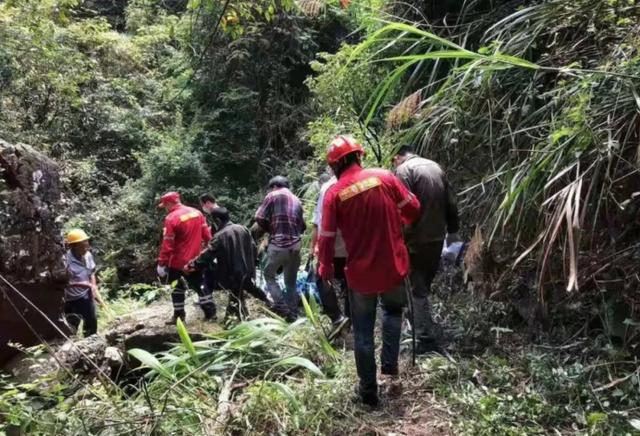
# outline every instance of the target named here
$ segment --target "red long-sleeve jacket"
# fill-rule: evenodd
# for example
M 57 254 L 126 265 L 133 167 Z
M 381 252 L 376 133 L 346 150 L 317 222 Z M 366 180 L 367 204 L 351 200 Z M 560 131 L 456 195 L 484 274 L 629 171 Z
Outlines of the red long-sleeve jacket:
M 364 169 L 355 163 L 342 173 L 337 183 L 330 188 L 325 195 L 319 242 L 319 274 L 323 279 L 333 278 L 334 241 L 337 230 L 341 231 L 348 254 L 346 268 L 347 283 L 354 291 L 365 294 L 384 293 L 398 287 L 409 272 L 409 255 L 403 239 L 402 225 L 411 223 L 417 219 L 420 213 L 420 204 L 416 197 L 390 172 L 380 169 Z
M 164 221 L 163 239 L 158 258 L 158 264 L 172 268 L 182 270 L 187 263 L 198 255 L 202 249 L 204 244 L 208 242 L 212 237 L 211 232 L 202 213 L 196 209 L 179 204 L 170 209 L 170 210 Z

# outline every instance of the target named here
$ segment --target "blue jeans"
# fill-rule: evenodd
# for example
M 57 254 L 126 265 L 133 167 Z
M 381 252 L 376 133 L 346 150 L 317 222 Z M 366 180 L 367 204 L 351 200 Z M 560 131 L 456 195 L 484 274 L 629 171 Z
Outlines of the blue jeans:
M 377 379 L 375 357 L 374 332 L 377 303 L 381 301 L 383 313 L 382 332 L 381 373 L 393 375 L 398 374 L 398 362 L 403 308 L 406 304 L 406 295 L 404 283 L 393 290 L 377 294 L 366 295 L 353 291 L 349 292 L 351 303 L 351 311 L 355 343 L 354 349 L 357 371 L 360 381 L 360 394 L 377 394 Z

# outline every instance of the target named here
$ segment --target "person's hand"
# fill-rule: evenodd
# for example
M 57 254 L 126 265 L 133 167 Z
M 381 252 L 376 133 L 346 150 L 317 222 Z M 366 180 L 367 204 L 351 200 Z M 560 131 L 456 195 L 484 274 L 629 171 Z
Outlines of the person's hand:
M 195 271 L 196 271 L 195 265 L 194 261 L 190 261 L 190 262 L 186 264 L 183 268 L 183 271 L 187 273 L 191 273 Z
M 91 293 L 93 297 L 93 298 L 99 306 L 104 306 L 104 302 L 97 286 L 98 285 L 92 285 L 91 288 Z
M 158 264 L 157 267 L 157 274 L 160 278 L 164 278 L 167 274 L 167 268 L 164 266 Z
M 446 235 L 446 239 L 445 242 L 447 247 L 454 243 L 462 241 L 458 233 L 452 233 Z

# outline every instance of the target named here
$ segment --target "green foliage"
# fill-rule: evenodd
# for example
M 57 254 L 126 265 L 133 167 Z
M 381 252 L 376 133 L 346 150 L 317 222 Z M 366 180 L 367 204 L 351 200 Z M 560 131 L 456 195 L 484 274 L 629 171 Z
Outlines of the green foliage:
M 503 303 L 481 300 L 469 294 L 458 293 L 440 284 L 437 298 L 433 301 L 436 317 L 442 319 L 443 324 L 456 332 L 453 358 L 431 357 L 420 359 L 419 381 L 413 380 L 414 384 L 433 393 L 441 407 L 447 407 L 458 434 L 503 435 L 570 433 L 589 434 L 623 434 L 631 430 L 630 420 L 635 418 L 638 401 L 635 391 L 638 387 L 637 360 L 629 354 L 611 346 L 604 335 L 589 337 L 577 336 L 566 342 L 565 332 L 555 330 L 547 333 L 541 341 L 531 343 L 531 339 Z M 510 332 L 498 338 L 492 331 Z
M 639 61 L 636 51 L 638 9 L 632 0 L 533 1 L 514 11 L 512 2 L 391 2 L 380 0 L 353 0 L 345 9 L 340 1 L 211 0 L 167 1 L 130 0 L 112 16 L 99 4 L 94 14 L 76 0 L 11 0 L 0 2 L 0 137 L 31 143 L 54 157 L 61 166 L 66 200 L 61 221 L 90 231 L 104 283 L 117 298 L 110 305 L 119 314 L 163 296 L 169 289 L 133 284 L 151 278 L 163 214 L 155 210 L 155 200 L 164 190 L 179 190 L 188 204 L 196 204 L 199 193 L 212 192 L 237 221 L 247 223 L 262 197 L 264 182 L 275 173 L 288 174 L 308 213 L 315 203 L 314 177 L 324 169 L 325 148 L 336 133 L 352 133 L 367 145 L 367 165 L 386 165 L 394 148 L 407 141 L 446 167 L 451 179 L 463 190 L 461 205 L 469 227 L 479 224 L 506 258 L 535 272 L 541 298 L 565 278 L 564 289 L 588 288 L 602 303 L 573 311 L 583 326 L 601 323 L 603 336 L 593 335 L 592 343 L 565 344 L 556 349 L 518 346 L 519 330 L 510 323 L 512 301 L 476 301 L 441 312 L 444 320 L 458 319 L 459 347 L 475 349 L 476 358 L 462 351 L 451 360 L 436 358 L 423 360 L 411 383 L 434 392 L 452 411 L 456 430 L 466 434 L 513 434 L 563 432 L 610 434 L 637 431 L 638 383 L 637 359 L 613 347 L 614 338 L 631 348 L 638 339 L 635 315 L 618 307 L 635 307 L 637 250 L 638 178 L 637 122 Z M 271 317 L 250 321 L 202 341 L 194 341 L 183 324 L 177 326 L 181 343 L 159 355 L 132 349 L 131 356 L 143 365 L 145 377 L 124 393 L 100 386 L 44 388 L 5 382 L 0 387 L 2 420 L 28 434 L 112 434 L 116 433 L 195 434 L 209 433 L 230 399 L 239 408 L 228 428 L 237 433 L 274 434 L 352 432 L 350 392 L 356 375 L 350 357 L 333 349 L 324 334 L 327 320 L 319 317 L 314 302 L 303 302 L 307 318 L 291 325 Z M 495 294 L 510 295 L 510 283 Z
M 334 378 L 327 379 L 305 376 L 296 379 L 294 383 L 287 383 L 267 381 L 256 383 L 249 388 L 242 398 L 242 410 L 231 424 L 231 428 L 238 431 L 245 431 L 254 434 L 272 434 L 276 431 L 280 432 L 297 433 L 302 432 L 318 434 L 327 434 L 344 429 L 344 424 L 351 427 L 352 423 L 342 421 L 340 414 L 346 414 L 355 407 L 351 399 L 352 392 L 350 380 L 354 375 L 341 366 Z
M 616 377 L 608 371 L 621 371 L 624 375 L 628 369 L 612 363 L 585 365 L 579 362 L 569 363 L 564 356 L 534 352 L 523 352 L 508 358 L 499 358 L 488 353 L 474 359 L 466 359 L 453 363 L 443 358 L 433 358 L 422 362 L 425 376 L 424 383 L 463 414 L 457 423 L 464 434 L 510 434 L 514 435 L 546 433 L 554 429 L 562 433 L 573 425 L 574 429 L 583 428 L 593 434 L 608 434 L 629 431 L 630 427 L 623 411 L 637 407 L 637 399 L 632 399 L 637 381 L 617 385 L 615 390 L 596 385 L 611 377 Z
M 118 295 L 121 298 L 125 298 L 139 301 L 147 305 L 169 295 L 171 290 L 169 285 L 163 286 L 152 285 L 141 283 L 136 283 L 134 284 L 126 285 L 119 290 Z
M 350 50 L 349 60 L 312 81 L 316 97 L 337 107 L 334 98 L 344 94 L 339 83 L 353 75 L 360 84 L 362 72 L 378 68 L 377 80 L 369 80 L 363 91 L 369 94 L 357 113 L 367 128 L 366 134 L 360 129 L 361 138 L 367 139 L 371 132 L 391 144 L 381 148 L 388 155 L 400 143 L 414 144 L 419 152 L 445 165 L 454 184 L 464 188 L 460 204 L 470 228 L 478 224 L 489 236 L 488 243 L 503 256 L 537 272 L 541 302 L 546 302 L 546 291 L 563 276 L 566 291 L 576 291 L 583 283 L 593 284 L 593 271 L 603 272 L 614 257 L 623 261 L 625 271 L 615 276 L 623 282 L 630 272 L 633 242 L 628 236 L 639 229 L 621 203 L 638 205 L 630 196 L 640 177 L 635 131 L 638 88 L 640 76 L 630 23 L 637 21 L 638 11 L 634 4 L 587 0 L 576 2 L 536 2 L 519 11 L 497 6 L 484 11 L 479 3 L 453 7 L 459 12 L 459 22 L 438 27 L 422 18 L 412 24 L 393 22 L 368 33 L 362 43 Z M 310 125 L 311 138 L 319 143 L 327 140 L 322 132 L 342 127 L 341 117 L 322 112 Z M 322 86 L 324 79 L 330 85 L 331 73 L 338 76 L 338 94 L 332 94 L 330 86 Z M 608 254 L 604 257 L 591 255 L 595 247 Z M 471 21 L 472 14 L 484 14 L 483 20 Z M 618 248 L 628 247 L 622 251 L 610 249 L 613 237 Z M 627 289 L 617 288 L 629 300 L 633 300 Z M 587 37 L 577 41 L 578 29 Z M 597 296 L 596 286 L 589 286 L 593 296 Z
M 320 53 L 318 57 L 311 65 L 316 75 L 309 78 L 307 84 L 315 96 L 314 107 L 315 119 L 308 124 L 306 134 L 318 157 L 318 166 L 324 165 L 326 149 L 333 138 L 338 134 L 351 134 L 363 141 L 367 151 L 365 158 L 367 163 L 378 165 L 387 158 L 387 154 L 395 145 L 392 140 L 373 126 L 367 126 L 361 112 L 371 95 L 372 85 L 381 81 L 390 69 L 387 65 L 360 63 L 358 68 L 353 68 L 351 64 L 366 59 L 367 50 L 356 50 L 354 46 L 344 44 L 337 54 Z
M 0 413 L 3 418 L 1 430 L 18 428 L 28 434 L 78 434 L 87 431 L 93 434 L 104 435 L 144 430 L 160 434 L 203 434 L 215 427 L 216 419 L 230 419 L 219 415 L 228 401 L 234 401 L 245 410 L 242 414 L 234 414 L 235 419 L 228 425 L 241 432 L 254 431 L 268 433 L 277 411 L 280 431 L 286 433 L 313 426 L 319 429 L 333 429 L 332 418 L 349 401 L 346 392 L 348 385 L 344 383 L 344 369 L 335 370 L 335 350 L 325 350 L 314 337 L 319 334 L 310 320 L 302 319 L 291 325 L 278 318 L 260 318 L 239 324 L 231 329 L 198 341 L 192 340 L 184 324 L 178 323 L 177 328 L 181 342 L 167 351 L 156 355 L 141 349 L 129 349 L 130 356 L 142 365 L 139 374 L 146 373 L 139 383 L 126 389 L 128 393 L 98 385 L 74 385 L 64 386 L 57 382 L 59 374 L 55 373 L 32 383 L 19 385 L 0 378 Z M 307 313 L 318 321 L 319 315 L 316 307 L 309 306 Z M 262 424 L 259 420 L 264 413 L 270 416 Z M 231 390 L 235 380 L 243 381 Z M 324 374 L 335 374 L 331 379 Z
M 18 0 L 0 4 L 0 135 L 6 140 L 28 142 L 51 154 L 60 163 L 68 199 L 61 219 L 82 223 L 93 236 L 94 250 L 102 264 L 115 268 L 120 283 L 135 282 L 149 276 L 160 232 L 161 214 L 152 213 L 155 198 L 168 189 L 180 190 L 188 204 L 196 204 L 199 194 L 211 191 L 231 212 L 235 221 L 248 222 L 261 198 L 264 182 L 276 172 L 289 173 L 297 188 L 309 182 L 297 162 L 313 152 L 300 137 L 299 130 L 308 120 L 308 91 L 303 82 L 311 71 L 308 66 L 318 50 L 334 46 L 333 33 L 325 34 L 325 27 L 335 32 L 347 24 L 336 4 L 323 18 L 311 19 L 299 15 L 295 1 L 253 1 L 233 0 L 227 3 L 210 0 L 192 0 L 186 3 L 135 0 L 120 9 L 98 4 L 94 14 L 82 8 L 81 2 L 54 0 L 42 2 Z

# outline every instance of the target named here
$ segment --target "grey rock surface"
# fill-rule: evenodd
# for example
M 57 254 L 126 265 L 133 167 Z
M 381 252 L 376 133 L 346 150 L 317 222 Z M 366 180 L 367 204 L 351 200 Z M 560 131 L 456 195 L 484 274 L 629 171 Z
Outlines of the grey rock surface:
M 54 161 L 32 147 L 22 144 L 10 144 L 0 139 L 0 273 L 4 279 L 0 278 L 0 364 L 17 352 L 6 344 L 16 342 L 28 346 L 39 343 L 41 337 L 47 339 L 56 336 L 57 331 L 53 324 L 64 329 L 60 321 L 65 278 L 63 260 L 64 249 L 59 225 L 56 221 L 56 212 L 60 199 L 60 182 L 58 168 Z M 25 298 L 32 302 L 35 307 L 28 303 Z

